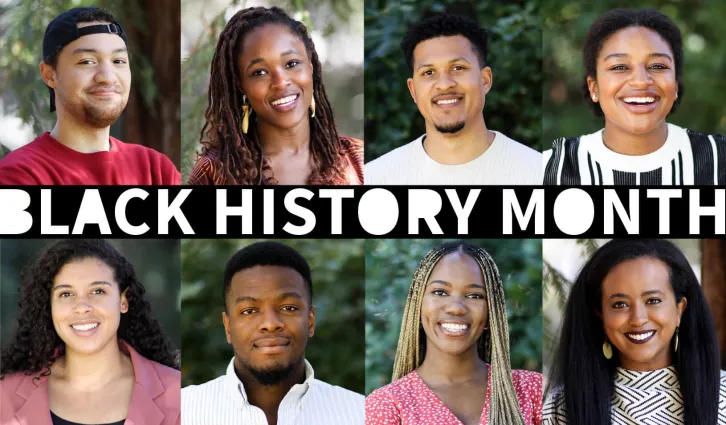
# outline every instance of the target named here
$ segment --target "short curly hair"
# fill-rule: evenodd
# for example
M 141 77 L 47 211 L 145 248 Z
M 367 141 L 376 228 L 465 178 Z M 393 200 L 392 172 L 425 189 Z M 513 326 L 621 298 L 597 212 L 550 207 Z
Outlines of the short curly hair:
M 8 345 L 2 352 L 0 368 L 0 377 L 19 372 L 30 376 L 40 372 L 42 377 L 51 374 L 50 367 L 59 354 L 56 350 L 60 348 L 60 354 L 65 353 L 65 345 L 54 328 L 51 312 L 51 290 L 54 278 L 65 264 L 88 258 L 95 258 L 103 262 L 111 268 L 121 293 L 125 293 L 129 305 L 127 313 L 122 314 L 117 333 L 119 339 L 123 339 L 140 354 L 146 358 L 176 369 L 180 369 L 180 357 L 172 342 L 164 334 L 159 323 L 152 313 L 150 304 L 144 297 L 145 289 L 142 283 L 138 280 L 133 266 L 108 241 L 97 239 L 93 240 L 58 240 L 45 249 L 30 267 L 23 271 L 20 287 L 20 310 L 13 335 Z
M 659 34 L 668 44 L 674 56 L 676 79 L 678 83 L 678 95 L 669 114 L 674 112 L 682 100 L 684 92 L 684 85 L 682 81 L 683 59 L 683 50 L 681 33 L 678 27 L 668 16 L 654 9 L 633 10 L 620 8 L 608 11 L 597 19 L 590 28 L 585 39 L 583 50 L 583 61 L 585 72 L 582 88 L 583 94 L 592 108 L 594 114 L 599 117 L 605 117 L 599 103 L 590 101 L 590 94 L 587 77 L 597 78 L 597 60 L 606 39 L 615 33 L 625 28 L 632 27 L 642 27 L 650 29 Z
M 409 27 L 401 43 L 401 48 L 404 54 L 406 62 L 410 70 L 413 71 L 413 53 L 416 46 L 420 43 L 427 40 L 439 37 L 460 35 L 465 37 L 470 41 L 472 48 L 478 59 L 481 70 L 488 65 L 488 44 L 487 31 L 478 24 L 475 20 L 465 16 L 445 13 L 432 16 L 420 21 Z
M 230 290 L 232 278 L 237 272 L 258 266 L 281 266 L 290 268 L 296 271 L 300 274 L 304 281 L 308 290 L 311 303 L 313 293 L 311 272 L 309 264 L 301 254 L 296 250 L 282 243 L 271 241 L 255 242 L 241 249 L 230 258 L 226 264 L 223 275 L 223 297 L 226 311 L 226 299 Z

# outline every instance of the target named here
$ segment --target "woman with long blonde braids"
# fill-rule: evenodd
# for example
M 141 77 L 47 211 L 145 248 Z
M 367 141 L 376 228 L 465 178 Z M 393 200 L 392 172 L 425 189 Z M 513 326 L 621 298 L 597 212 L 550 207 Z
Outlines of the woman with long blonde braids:
M 542 376 L 537 372 L 511 370 L 508 329 L 503 287 L 496 264 L 486 251 L 468 243 L 456 242 L 437 247 L 427 253 L 414 274 L 404 312 L 391 383 L 371 393 L 366 399 L 366 425 L 528 425 L 541 423 L 542 397 Z

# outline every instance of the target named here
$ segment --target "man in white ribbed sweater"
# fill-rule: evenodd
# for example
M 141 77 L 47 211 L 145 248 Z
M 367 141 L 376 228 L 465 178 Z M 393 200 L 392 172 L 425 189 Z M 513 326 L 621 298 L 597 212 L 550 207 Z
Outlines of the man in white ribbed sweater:
M 223 319 L 227 340 L 234 347 L 234 355 L 225 375 L 200 385 L 192 385 L 182 389 L 182 425 L 364 425 L 364 396 L 315 379 L 312 367 L 304 357 L 307 340 L 314 335 L 315 321 L 315 308 L 312 304 L 312 282 L 310 268 L 305 259 L 294 249 L 276 242 L 259 242 L 243 248 L 228 261 L 224 273 L 224 287 L 225 309 Z
M 391 184 L 416 185 L 542 185 L 542 161 L 540 153 L 498 132 L 487 129 L 482 112 L 486 95 L 492 87 L 492 70 L 487 64 L 487 32 L 472 19 L 461 16 L 440 14 L 419 22 L 410 28 L 401 44 L 407 63 L 413 74 L 407 82 L 411 95 L 425 121 L 427 134 L 366 164 L 365 171 L 365 183 L 369 185 L 384 185 Z

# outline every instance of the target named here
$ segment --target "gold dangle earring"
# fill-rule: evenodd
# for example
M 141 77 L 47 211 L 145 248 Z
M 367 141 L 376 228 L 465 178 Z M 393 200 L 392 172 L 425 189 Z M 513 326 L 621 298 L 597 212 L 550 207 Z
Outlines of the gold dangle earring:
M 675 337 L 674 352 L 677 352 L 678 348 L 679 340 L 679 326 L 677 326 L 675 333 Z
M 314 92 L 313 91 L 313 96 L 312 98 L 310 107 L 311 111 L 311 118 L 313 118 L 315 117 L 315 113 L 316 107 L 314 96 Z
M 243 100 L 242 109 L 243 111 L 242 130 L 245 135 L 248 131 L 249 123 L 249 117 L 251 114 L 249 111 L 249 102 L 248 104 L 246 95 L 243 95 Z
M 612 347 L 610 343 L 606 338 L 604 342 L 602 347 L 603 353 L 606 359 L 611 359 L 613 355 L 612 351 Z

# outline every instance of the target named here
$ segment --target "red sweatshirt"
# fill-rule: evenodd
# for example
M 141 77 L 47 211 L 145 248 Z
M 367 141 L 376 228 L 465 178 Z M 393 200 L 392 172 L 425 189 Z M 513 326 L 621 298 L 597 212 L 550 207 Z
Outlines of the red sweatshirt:
M 140 145 L 124 143 L 110 136 L 110 151 L 105 151 L 85 154 L 74 150 L 60 143 L 46 132 L 30 143 L 6 155 L 0 162 L 0 185 L 180 185 L 180 173 L 168 157 L 154 150 Z

